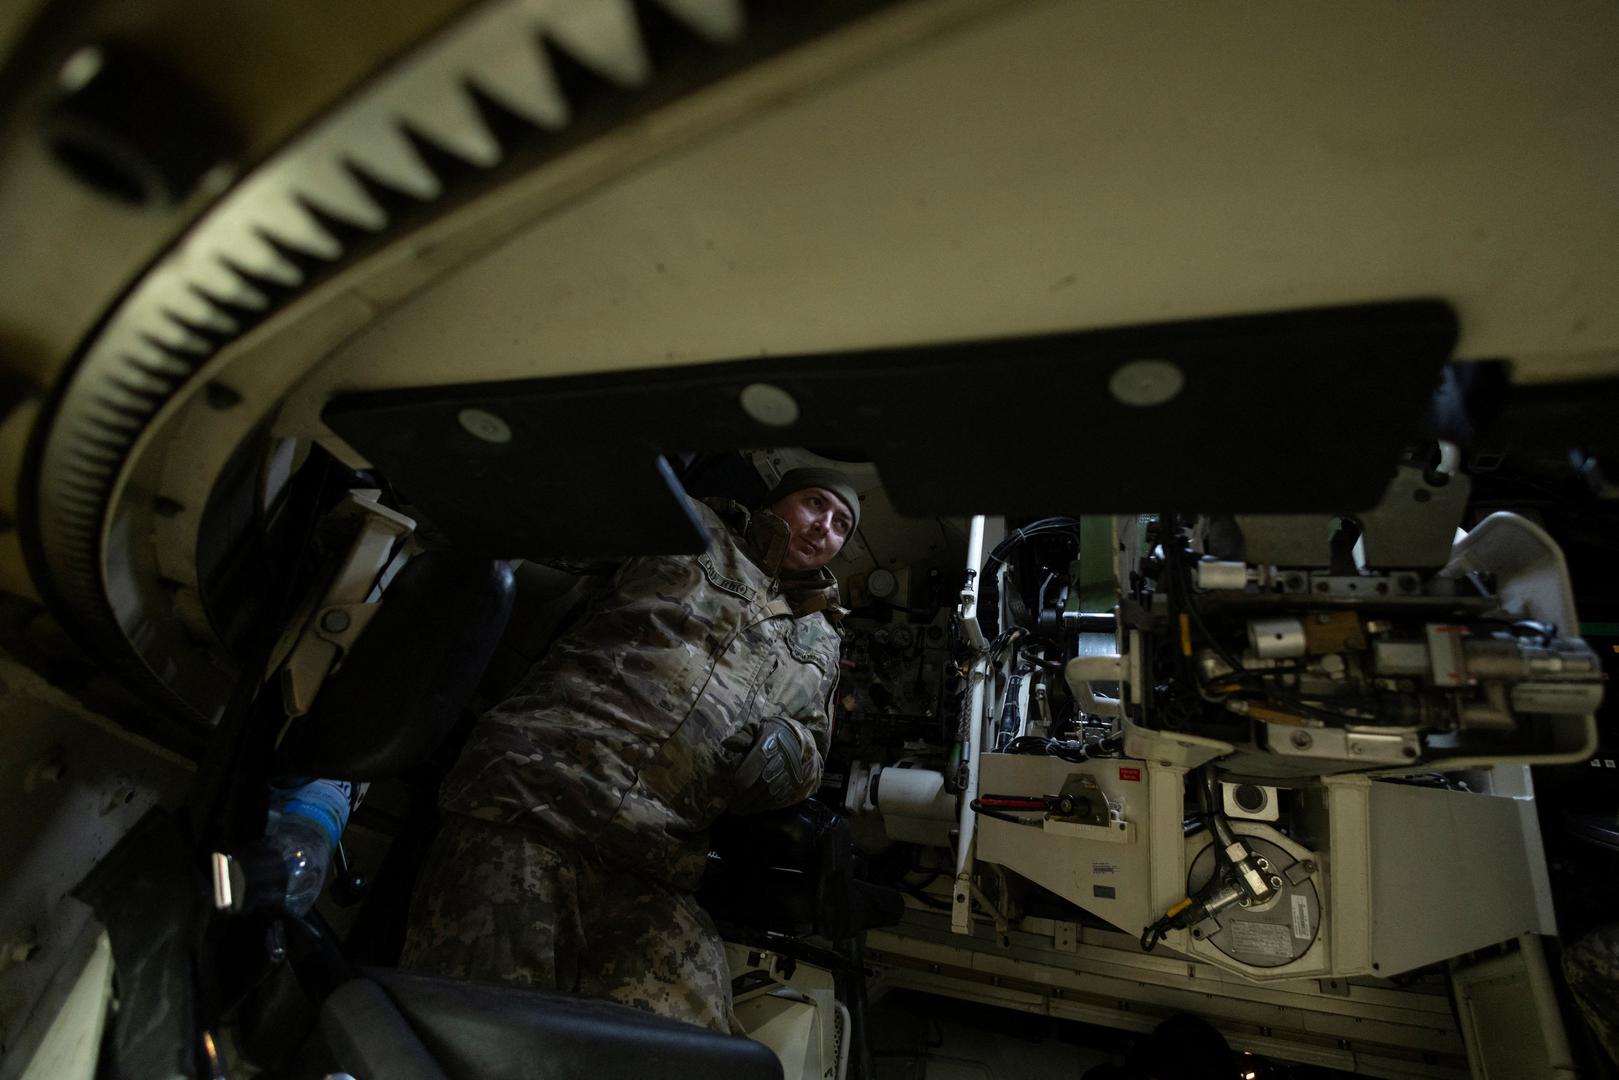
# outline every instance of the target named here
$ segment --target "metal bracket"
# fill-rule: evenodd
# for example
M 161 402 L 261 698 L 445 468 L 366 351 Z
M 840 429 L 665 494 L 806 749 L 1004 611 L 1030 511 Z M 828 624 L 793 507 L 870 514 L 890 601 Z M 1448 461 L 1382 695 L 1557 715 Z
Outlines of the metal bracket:
M 378 610 L 375 594 L 381 582 L 402 556 L 395 548 L 416 529 L 414 520 L 379 504 L 380 490 L 351 491 L 327 516 L 325 522 L 363 516 L 348 551 L 324 595 L 303 605 L 275 650 L 267 676 L 279 670 L 284 709 L 288 717 L 299 717 L 309 710 L 323 683 Z
M 987 893 L 977 884 L 973 883 L 971 889 L 973 895 L 991 916 L 994 922 L 997 938 L 1004 946 L 1009 940 L 1009 919 L 1005 912 L 991 900 Z
M 1317 864 L 1312 860 L 1301 860 L 1293 863 L 1282 872 L 1291 885 L 1299 885 L 1313 876 L 1317 869 Z

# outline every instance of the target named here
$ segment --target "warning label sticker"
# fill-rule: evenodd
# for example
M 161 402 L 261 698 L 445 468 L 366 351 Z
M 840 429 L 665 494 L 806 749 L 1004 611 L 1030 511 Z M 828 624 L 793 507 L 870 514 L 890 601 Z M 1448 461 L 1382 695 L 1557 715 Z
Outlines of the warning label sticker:
M 1119 769 L 1119 777 L 1121 781 L 1130 781 L 1139 782 L 1141 778 L 1141 771 L 1139 767 L 1121 767 Z
M 1092 874 L 1111 874 L 1118 873 L 1120 869 L 1119 865 L 1111 862 L 1092 862 Z
M 1292 931 L 1294 937 L 1303 940 L 1309 940 L 1313 937 L 1312 921 L 1306 896 L 1296 894 L 1291 897 Z
M 1233 921 L 1230 927 L 1230 941 L 1233 953 L 1247 953 L 1268 958 L 1291 959 L 1294 955 L 1294 948 L 1289 930 L 1286 925 L 1245 921 Z

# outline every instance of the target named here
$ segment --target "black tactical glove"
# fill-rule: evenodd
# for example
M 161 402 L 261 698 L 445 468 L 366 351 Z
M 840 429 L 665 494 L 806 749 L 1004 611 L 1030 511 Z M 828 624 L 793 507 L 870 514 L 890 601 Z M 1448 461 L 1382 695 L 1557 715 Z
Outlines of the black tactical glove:
M 807 799 L 819 782 L 819 754 L 813 746 L 806 747 L 801 739 L 799 726 L 779 718 L 764 720 L 753 744 L 739 764 L 734 777 L 736 793 L 728 809 L 732 813 L 752 813 L 785 807 Z

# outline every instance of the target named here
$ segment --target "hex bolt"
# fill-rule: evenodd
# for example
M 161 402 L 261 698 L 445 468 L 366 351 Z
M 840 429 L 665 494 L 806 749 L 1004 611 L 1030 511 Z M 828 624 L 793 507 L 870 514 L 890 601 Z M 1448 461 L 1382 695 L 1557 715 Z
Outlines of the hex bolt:
M 322 614 L 320 621 L 321 628 L 327 632 L 335 634 L 345 632 L 350 626 L 352 621 L 349 613 L 340 609 L 334 608 L 326 611 Z

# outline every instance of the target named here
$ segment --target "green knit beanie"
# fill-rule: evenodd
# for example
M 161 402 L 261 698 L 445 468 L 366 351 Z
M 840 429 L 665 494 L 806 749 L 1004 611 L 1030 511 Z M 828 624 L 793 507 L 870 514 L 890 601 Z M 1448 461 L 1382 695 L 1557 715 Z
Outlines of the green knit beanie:
M 849 511 L 852 519 L 850 534 L 859 526 L 860 512 L 860 501 L 853 483 L 848 476 L 838 470 L 826 468 L 797 468 L 787 472 L 763 500 L 762 506 L 768 508 L 784 497 L 807 488 L 818 487 L 831 492 L 841 500 Z

